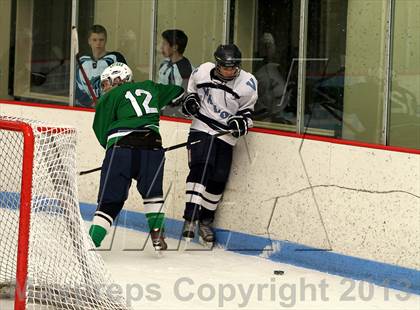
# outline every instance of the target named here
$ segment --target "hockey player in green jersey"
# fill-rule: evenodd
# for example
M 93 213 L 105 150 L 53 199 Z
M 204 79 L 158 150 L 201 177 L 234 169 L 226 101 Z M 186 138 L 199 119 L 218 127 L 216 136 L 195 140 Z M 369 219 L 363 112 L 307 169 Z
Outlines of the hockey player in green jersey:
M 164 250 L 168 247 L 164 239 L 164 213 L 162 209 L 164 202 L 162 186 L 164 165 L 164 152 L 159 131 L 160 112 L 165 106 L 178 101 L 183 96 L 183 90 L 181 86 L 157 84 L 149 80 L 138 82 L 133 82 L 131 69 L 124 63 L 114 63 L 104 70 L 101 76 L 101 87 L 105 94 L 100 99 L 96 109 L 93 126 L 95 134 L 99 142 L 107 151 L 102 165 L 98 198 L 98 205 L 89 233 L 95 245 L 99 247 L 115 219 L 121 210 L 127 198 L 132 179 L 137 180 L 137 188 L 144 201 L 145 212 L 150 230 L 152 243 L 156 250 Z

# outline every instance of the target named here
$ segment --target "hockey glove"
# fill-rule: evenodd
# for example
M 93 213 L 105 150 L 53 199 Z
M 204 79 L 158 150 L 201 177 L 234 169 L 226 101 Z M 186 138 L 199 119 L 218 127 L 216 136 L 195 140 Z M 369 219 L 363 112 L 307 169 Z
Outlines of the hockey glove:
M 185 115 L 190 116 L 196 116 L 198 113 L 201 105 L 200 104 L 200 99 L 197 93 L 189 93 L 185 98 L 183 102 L 182 109 L 182 111 Z
M 228 119 L 227 124 L 230 130 L 232 130 L 232 134 L 235 138 L 239 138 L 239 137 L 247 134 L 248 132 L 248 125 L 247 118 L 243 116 L 239 116 L 233 115 L 235 116 L 232 116 Z

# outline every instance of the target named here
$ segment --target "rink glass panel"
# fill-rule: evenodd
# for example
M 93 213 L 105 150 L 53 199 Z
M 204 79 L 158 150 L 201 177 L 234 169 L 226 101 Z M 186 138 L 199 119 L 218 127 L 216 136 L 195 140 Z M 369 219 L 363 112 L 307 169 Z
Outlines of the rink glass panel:
M 379 143 L 381 136 L 385 75 L 384 65 L 386 61 L 384 52 L 385 40 L 385 25 L 387 9 L 385 1 L 322 0 L 322 1 L 309 0 L 307 44 L 306 56 L 308 60 L 306 64 L 304 123 L 305 133 L 311 128 L 329 129 L 334 137 L 373 143 Z
M 153 36 L 153 31 L 152 22 L 154 17 L 153 12 L 153 0 L 134 0 L 108 1 L 96 0 L 95 3 L 94 15 L 92 17 L 92 22 L 103 25 L 107 30 L 108 34 L 107 47 L 107 51 L 118 51 L 123 55 L 133 72 L 134 78 L 137 81 L 149 79 L 152 65 L 151 58 L 151 44 Z
M 205 62 L 214 62 L 213 54 L 218 45 L 225 41 L 226 31 L 226 20 L 224 13 L 227 7 L 225 0 L 185 0 L 181 1 L 165 0 L 161 0 L 157 2 L 157 19 L 155 55 L 155 71 L 154 80 L 158 82 L 158 73 L 160 65 L 164 59 L 161 52 L 162 36 L 162 32 L 168 29 L 180 29 L 187 35 L 188 41 L 184 55 L 191 63 L 194 68 Z M 184 117 L 178 108 L 174 108 L 168 107 L 163 111 L 163 115 L 179 117 Z
M 244 67 L 252 72 L 258 80 L 258 92 L 259 98 L 255 106 L 255 126 L 292 131 L 296 131 L 297 103 L 297 85 L 298 67 L 294 59 L 299 57 L 299 35 L 300 7 L 301 1 L 289 0 L 280 1 L 260 0 L 254 1 L 235 1 L 235 22 L 234 41 L 239 42 L 245 51 L 246 57 L 252 56 L 252 62 L 244 62 Z M 252 46 L 249 45 L 249 33 L 253 34 Z M 248 32 L 247 28 L 252 28 Z
M 56 1 L 50 0 L 32 0 L 28 1 L 18 0 L 15 7 L 16 11 L 12 10 L 11 14 L 16 14 L 16 28 L 15 33 L 11 32 L 11 59 L 14 63 L 13 78 L 13 86 L 10 95 L 31 99 L 51 102 L 68 105 L 69 101 L 70 59 L 71 38 L 70 34 L 71 24 L 71 0 Z M 79 14 L 78 29 L 83 33 L 92 22 L 92 18 L 88 18 L 93 8 L 91 1 L 80 1 L 79 10 L 84 13 Z
M 420 37 L 419 33 L 420 25 L 420 1 L 396 1 L 395 10 L 393 41 L 392 74 L 390 116 L 390 138 L 389 143 L 392 145 L 413 148 L 420 148 Z
M 235 42 L 244 54 L 243 68 L 257 76 L 259 83 L 259 100 L 256 106 L 255 125 L 259 127 L 298 132 L 297 123 L 304 124 L 302 132 L 329 136 L 342 139 L 415 148 L 420 148 L 418 107 L 419 97 L 419 34 L 417 1 L 404 0 L 394 1 L 394 11 L 390 9 L 388 0 L 320 0 L 307 0 L 306 12 L 301 12 L 302 0 L 229 0 L 206 1 L 134 0 L 109 1 L 79 0 L 77 14 L 80 52 L 88 53 L 87 30 L 94 23 L 103 24 L 108 30 L 107 50 L 121 52 L 132 69 L 136 80 L 157 79 L 157 69 L 162 60 L 160 49 L 162 31 L 169 28 L 181 28 L 188 34 L 189 41 L 185 54 L 194 66 L 206 61 L 212 61 L 215 47 L 220 43 Z M 7 0 L 0 3 L 3 18 L 0 22 L 6 35 L 0 37 L 0 98 L 69 105 L 69 97 L 71 0 L 57 1 L 27 0 Z M 324 59 L 328 61 L 307 62 L 303 78 L 305 82 L 303 97 L 304 112 L 298 122 L 298 65 L 292 61 L 300 56 L 299 44 L 303 39 L 306 45 L 306 57 Z M 386 51 L 389 38 L 387 34 L 389 17 L 392 22 L 391 33 L 392 47 L 388 58 Z M 299 34 L 302 15 L 308 18 L 308 28 L 304 35 Z M 390 92 L 387 93 L 386 77 L 390 80 Z M 392 67 L 387 70 L 388 62 Z

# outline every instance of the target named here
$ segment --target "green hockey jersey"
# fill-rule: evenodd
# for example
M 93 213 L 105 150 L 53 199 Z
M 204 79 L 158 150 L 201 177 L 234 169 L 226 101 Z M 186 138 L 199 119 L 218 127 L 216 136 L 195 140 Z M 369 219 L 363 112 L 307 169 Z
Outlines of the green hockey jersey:
M 159 129 L 160 111 L 167 105 L 179 99 L 183 93 L 183 88 L 179 86 L 158 84 L 149 80 L 141 82 L 129 83 L 123 84 L 112 89 L 102 96 L 97 105 L 93 125 L 93 129 L 100 144 L 106 149 L 112 146 L 120 138 L 129 134 L 135 129 L 142 127 L 152 129 L 159 134 Z

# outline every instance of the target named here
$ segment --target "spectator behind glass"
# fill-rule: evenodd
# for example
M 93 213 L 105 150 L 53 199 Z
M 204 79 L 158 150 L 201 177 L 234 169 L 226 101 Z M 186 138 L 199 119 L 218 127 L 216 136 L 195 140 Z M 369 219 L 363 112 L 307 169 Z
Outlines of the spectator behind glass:
M 183 54 L 186 48 L 188 41 L 188 37 L 182 30 L 174 29 L 167 29 L 162 34 L 161 52 L 165 60 L 160 64 L 158 82 L 165 85 L 175 85 L 182 86 L 186 90 L 188 85 L 188 81 L 191 74 L 194 69 L 190 62 Z M 163 111 L 164 115 L 176 117 L 184 117 L 184 116 L 178 107 L 173 107 L 169 106 Z
M 93 89 L 96 98 L 101 97 L 100 76 L 104 69 L 113 63 L 118 62 L 127 63 L 123 55 L 116 51 L 110 52 L 106 51 L 107 33 L 106 29 L 101 25 L 96 24 L 91 27 L 88 34 L 88 43 L 91 49 L 91 55 L 84 55 L 80 57 L 80 62 Z M 76 71 L 76 91 L 75 96 L 76 102 L 76 106 L 90 107 L 94 107 L 94 101 L 91 95 L 87 84 L 79 67 Z
M 255 65 L 256 69 L 255 76 L 258 81 L 258 92 L 259 96 L 258 101 L 255 107 L 255 111 L 254 116 L 256 120 L 290 124 L 291 122 L 287 118 L 284 111 L 291 99 L 291 91 L 285 89 L 286 85 L 285 79 L 286 73 L 282 72 L 280 65 L 276 61 L 276 47 L 274 38 L 271 33 L 264 33 L 260 40 L 258 54 L 259 58 L 263 58 Z
M 185 57 L 183 55 L 188 42 L 188 38 L 182 30 L 174 29 L 164 30 L 162 34 L 161 52 L 165 59 L 160 65 L 159 70 L 159 77 L 158 82 L 165 85 L 170 84 L 181 86 L 186 90 L 191 73 L 194 69 L 189 60 Z

